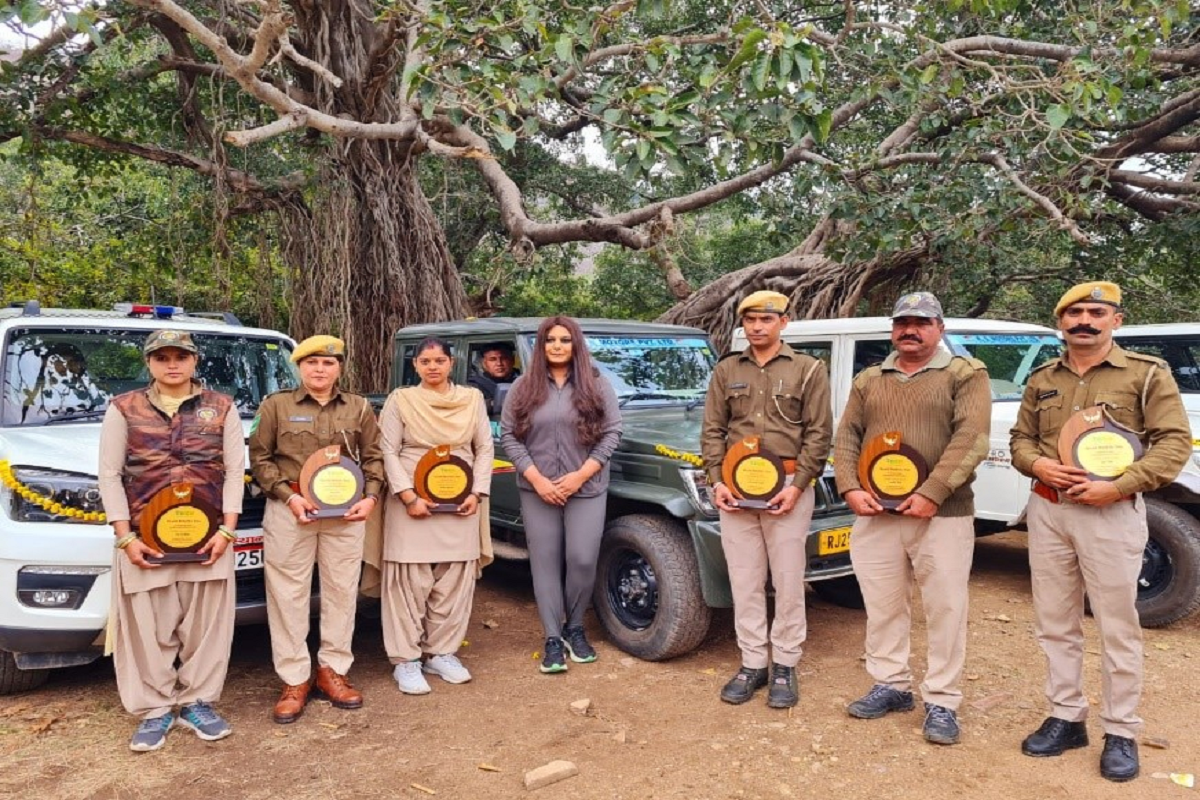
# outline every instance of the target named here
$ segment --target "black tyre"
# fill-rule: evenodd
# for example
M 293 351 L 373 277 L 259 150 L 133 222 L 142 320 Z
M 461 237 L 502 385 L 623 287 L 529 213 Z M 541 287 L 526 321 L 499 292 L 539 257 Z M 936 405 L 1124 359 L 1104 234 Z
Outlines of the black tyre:
M 648 661 L 665 660 L 691 651 L 703 641 L 710 627 L 711 611 L 703 599 L 696 555 L 686 528 L 673 519 L 644 514 L 632 514 L 615 519 L 607 525 L 601 546 L 593 605 L 610 641 L 629 654 Z
M 17 667 L 13 654 L 7 651 L 0 650 L 0 695 L 8 695 L 32 690 L 44 684 L 48 680 L 49 669 L 22 670 Z
M 1142 626 L 1152 628 L 1164 626 L 1190 615 L 1200 607 L 1200 521 L 1181 508 L 1156 499 L 1146 499 L 1146 508 L 1149 537 L 1143 556 L 1143 565 L 1138 580 L 1137 606 Z
M 851 575 L 845 577 L 811 582 L 810 584 L 819 598 L 836 606 L 852 609 L 865 609 L 865 603 L 859 585 L 855 576 Z

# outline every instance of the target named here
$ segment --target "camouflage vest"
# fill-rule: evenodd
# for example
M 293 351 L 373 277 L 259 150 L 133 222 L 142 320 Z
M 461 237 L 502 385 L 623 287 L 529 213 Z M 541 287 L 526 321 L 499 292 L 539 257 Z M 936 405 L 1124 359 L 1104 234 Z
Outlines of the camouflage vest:
M 226 415 L 233 409 L 232 397 L 220 393 L 206 390 L 184 402 L 171 419 L 151 403 L 148 388 L 119 395 L 111 402 L 126 419 L 128 430 L 124 483 L 129 504 L 132 524 L 135 531 L 143 508 L 156 493 L 169 485 L 185 482 L 192 484 L 196 495 L 212 504 L 218 512 L 222 511 L 224 471 L 223 440 Z

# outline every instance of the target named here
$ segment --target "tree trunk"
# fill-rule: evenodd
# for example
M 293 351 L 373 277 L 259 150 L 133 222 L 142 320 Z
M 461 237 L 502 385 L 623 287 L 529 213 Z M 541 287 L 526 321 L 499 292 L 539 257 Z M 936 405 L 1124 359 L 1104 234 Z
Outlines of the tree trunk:
M 418 183 L 414 160 L 398 142 L 354 142 L 347 144 L 343 158 L 328 165 L 311 211 L 298 205 L 284 206 L 284 255 L 292 271 L 290 333 L 297 339 L 320 333 L 334 334 L 346 340 L 349 358 L 342 386 L 356 391 L 379 392 L 387 391 L 394 332 L 405 325 L 460 318 L 466 315 L 465 295 L 442 229 Z
M 406 141 L 330 140 L 317 194 L 306 206 L 292 202 L 282 207 L 285 231 L 283 250 L 292 275 L 290 332 L 296 339 L 325 332 L 345 339 L 349 357 L 342 385 L 356 391 L 379 392 L 387 391 L 394 332 L 402 326 L 464 317 L 467 311 L 466 297 L 442 229 L 420 187 L 417 175 L 418 152 Z M 394 27 L 376 24 L 373 6 L 363 0 L 295 5 L 297 29 L 301 32 L 305 50 L 344 81 L 340 88 L 316 78 L 310 87 L 322 112 L 375 121 L 398 120 L 404 106 L 395 77 L 399 50 L 388 43 Z

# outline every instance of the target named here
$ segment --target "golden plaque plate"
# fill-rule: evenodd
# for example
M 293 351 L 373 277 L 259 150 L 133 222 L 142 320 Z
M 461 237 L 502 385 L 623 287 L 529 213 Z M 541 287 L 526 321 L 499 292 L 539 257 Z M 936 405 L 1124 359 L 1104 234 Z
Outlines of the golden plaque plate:
M 782 459 L 761 447 L 759 437 L 751 437 L 735 443 L 729 448 L 722 462 L 722 479 L 735 496 L 734 505 L 742 509 L 759 510 L 776 508 L 767 502 L 785 487 L 786 473 Z
M 1090 480 L 1112 480 L 1123 474 L 1144 452 L 1144 446 L 1135 433 L 1115 423 L 1101 406 L 1094 406 L 1078 411 L 1068 419 L 1060 433 L 1058 443 L 1060 461 L 1064 464 L 1084 469 Z
M 155 494 L 143 509 L 139 519 L 139 533 L 143 542 L 163 554 L 162 558 L 148 557 L 149 560 L 161 563 L 199 563 L 208 560 L 208 554 L 199 552 L 216 532 L 220 522 L 220 513 L 207 501 L 195 495 L 192 484 L 180 483 L 166 487 Z
M 450 445 L 439 445 L 430 449 L 419 460 L 414 473 L 414 490 L 426 503 L 432 513 L 456 513 L 460 504 L 470 495 L 473 487 L 473 470 L 466 460 L 452 454 Z
M 913 494 L 928 477 L 929 469 L 927 462 L 912 446 L 903 443 L 901 431 L 889 431 L 866 442 L 858 462 L 858 474 L 860 485 L 869 488 L 874 494 L 883 508 L 890 511 L 894 510 Z
M 343 455 L 339 446 L 334 445 L 317 450 L 308 458 L 302 469 L 299 481 L 302 495 L 311 503 L 317 507 L 317 511 L 309 511 L 308 518 L 315 519 L 342 517 L 363 495 L 365 481 L 362 471 L 353 460 Z

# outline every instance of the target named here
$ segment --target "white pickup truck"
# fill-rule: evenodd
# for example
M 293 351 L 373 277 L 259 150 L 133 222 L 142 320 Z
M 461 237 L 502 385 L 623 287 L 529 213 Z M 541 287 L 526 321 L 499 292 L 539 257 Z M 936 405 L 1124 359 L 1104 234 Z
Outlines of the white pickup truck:
M 990 451 L 978 470 L 975 485 L 977 531 L 982 535 L 1001 532 L 1019 524 L 1029 492 L 1029 480 L 1012 468 L 1008 434 L 1015 421 L 1025 382 L 1034 368 L 1060 353 L 1060 342 L 1054 330 L 1038 325 L 994 320 L 947 318 L 943 346 L 955 353 L 976 357 L 988 365 L 993 395 Z M 1200 475 L 1200 449 L 1178 478 L 1171 484 L 1147 497 L 1147 514 L 1150 534 L 1139 579 L 1138 608 L 1144 627 L 1160 627 L 1187 616 L 1200 607 Z M 835 420 L 846 404 L 854 375 L 867 366 L 883 360 L 891 350 L 889 317 L 844 319 L 794 321 L 787 325 L 782 336 L 793 348 L 822 359 L 829 367 Z M 1200 399 L 1200 373 L 1194 360 L 1200 357 L 1200 325 L 1194 325 L 1189 363 L 1171 362 L 1188 400 Z M 1131 338 L 1143 329 L 1181 326 L 1134 326 L 1120 330 L 1120 344 L 1167 358 L 1172 354 L 1152 344 L 1140 346 Z M 734 331 L 732 347 L 738 351 L 747 345 L 741 328 Z M 1200 431 L 1200 410 L 1192 406 L 1193 432 Z M 1182 378 L 1190 377 L 1191 398 Z

